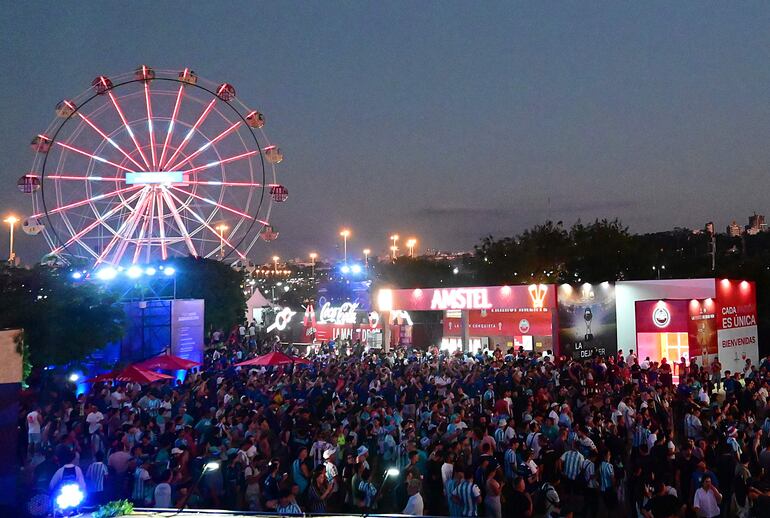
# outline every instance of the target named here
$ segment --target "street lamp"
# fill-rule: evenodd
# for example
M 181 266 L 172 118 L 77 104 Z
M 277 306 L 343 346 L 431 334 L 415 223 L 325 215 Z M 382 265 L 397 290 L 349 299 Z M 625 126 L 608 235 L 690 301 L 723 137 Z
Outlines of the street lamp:
M 368 258 L 371 252 L 372 251 L 368 248 L 363 249 L 363 253 L 365 257 L 365 266 L 368 270 Z
M 19 222 L 19 218 L 14 216 L 10 216 L 3 220 L 6 224 L 7 222 L 10 226 L 10 235 L 9 258 L 9 262 L 13 262 L 15 258 L 14 247 L 14 228 L 16 223 Z
M 272 259 L 274 263 L 274 269 L 276 276 L 278 272 L 278 262 L 280 258 L 279 256 L 275 255 L 272 258 Z
M 409 251 L 409 255 L 412 259 L 414 256 L 414 247 L 418 241 L 414 238 L 410 238 L 406 243 L 407 247 Z
M 392 234 L 390 237 L 390 241 L 391 239 L 393 243 L 390 248 L 393 253 L 393 259 L 397 258 L 396 257 L 396 253 L 398 249 L 397 246 L 397 242 L 399 238 L 399 234 Z
M 315 280 L 315 261 L 318 255 L 318 254 L 314 252 L 310 252 L 309 256 L 311 260 L 311 279 Z
M 224 232 L 230 228 L 225 224 L 219 224 L 214 228 L 219 232 L 220 242 L 220 260 L 224 260 Z
M 344 263 L 347 263 L 347 239 L 350 235 L 350 231 L 348 229 L 344 229 L 340 232 L 340 236 L 344 237 L 343 238 L 344 254 Z

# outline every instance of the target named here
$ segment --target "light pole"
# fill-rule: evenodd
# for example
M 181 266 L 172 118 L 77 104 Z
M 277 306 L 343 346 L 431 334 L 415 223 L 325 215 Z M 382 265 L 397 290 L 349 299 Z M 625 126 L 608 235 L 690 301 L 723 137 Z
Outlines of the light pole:
M 277 279 L 278 269 L 278 262 L 280 258 L 279 256 L 275 255 L 272 258 L 272 259 L 274 263 L 274 271 Z
M 393 243 L 390 249 L 393 253 L 393 258 L 395 261 L 396 257 L 396 253 L 398 249 L 397 244 L 398 238 L 399 240 L 399 236 L 398 234 L 394 234 L 390 236 L 390 241 L 391 239 Z
M 657 274 L 657 279 L 660 280 L 661 276 L 661 271 L 664 270 L 665 270 L 665 265 L 661 265 L 660 267 L 652 266 L 652 270 L 656 272 Z
M 343 238 L 344 256 L 344 262 L 346 265 L 347 261 L 347 239 L 350 235 L 350 231 L 348 229 L 344 229 L 340 232 L 340 236 L 344 237 Z
M 224 260 L 224 232 L 230 228 L 225 224 L 219 224 L 214 228 L 219 232 L 220 240 L 220 260 Z
M 365 266 L 367 270 L 369 266 L 368 263 L 368 258 L 371 252 L 371 250 L 367 248 L 363 250 L 363 253 L 365 257 Z
M 414 238 L 410 238 L 406 243 L 409 253 L 410 258 L 414 258 L 414 247 L 418 241 Z
M 311 260 L 311 279 L 315 281 L 315 261 L 317 257 L 317 253 L 313 252 L 312 251 L 309 255 L 309 256 Z
M 13 262 L 15 258 L 14 247 L 14 230 L 15 224 L 20 220 L 14 216 L 10 216 L 3 220 L 10 225 L 10 238 L 9 253 L 9 257 L 8 261 Z

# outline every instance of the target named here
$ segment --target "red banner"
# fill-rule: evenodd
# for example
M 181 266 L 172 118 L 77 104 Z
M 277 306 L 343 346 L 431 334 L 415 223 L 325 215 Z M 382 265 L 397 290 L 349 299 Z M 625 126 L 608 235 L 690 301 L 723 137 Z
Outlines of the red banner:
M 499 336 L 510 337 L 523 335 L 540 336 L 551 336 L 553 332 L 552 324 L 553 312 L 538 312 L 515 311 L 505 310 L 470 310 L 469 315 L 469 332 L 471 336 Z M 461 336 L 462 332 L 461 318 L 444 317 L 444 336 Z
M 717 354 L 717 321 L 716 317 L 717 309 L 715 301 L 710 299 L 698 300 L 694 299 L 690 301 L 688 305 L 689 317 L 688 334 L 689 350 L 689 358 L 695 357 L 712 356 Z
M 688 301 L 682 300 L 665 300 L 649 301 L 635 301 L 636 333 L 688 333 L 689 316 Z

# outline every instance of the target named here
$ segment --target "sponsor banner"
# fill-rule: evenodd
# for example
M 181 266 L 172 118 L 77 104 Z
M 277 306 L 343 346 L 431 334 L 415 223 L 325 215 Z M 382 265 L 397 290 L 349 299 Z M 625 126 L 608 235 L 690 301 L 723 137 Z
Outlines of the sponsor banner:
M 203 362 L 204 334 L 204 299 L 174 299 L 172 303 L 171 342 L 171 353 L 180 357 L 199 362 Z
M 706 358 L 715 356 L 718 352 L 717 337 L 717 310 L 716 303 L 712 298 L 701 300 L 694 299 L 689 302 L 688 307 L 689 318 L 688 327 L 689 357 L 692 358 L 697 357 Z
M 748 358 L 755 366 L 759 360 L 758 349 L 756 294 L 754 282 L 723 279 L 718 281 L 716 286 L 718 307 L 717 318 L 717 329 L 718 355 L 724 370 L 737 371 L 742 371 Z
M 559 335 L 560 355 L 576 358 L 587 358 L 596 354 L 605 355 L 614 355 L 617 351 L 617 333 L 615 287 L 612 283 L 605 282 L 593 285 L 588 283 L 577 285 L 563 284 L 559 286 L 557 299 L 558 303 Z
M 525 335 L 548 336 L 552 335 L 552 321 L 553 313 L 547 312 L 532 312 L 509 310 L 496 310 L 472 310 L 468 312 L 468 328 L 471 336 L 481 336 L 520 337 Z M 460 317 L 446 315 L 443 320 L 444 336 L 462 336 L 462 321 Z
M 687 333 L 689 326 L 689 303 L 685 300 L 648 300 L 635 302 L 636 322 L 636 329 L 637 333 Z
M 722 365 L 723 371 L 730 370 L 731 372 L 742 371 L 748 358 L 755 364 L 758 362 L 758 339 L 757 326 L 750 326 L 731 329 L 725 329 L 719 330 L 717 334 L 718 344 L 719 358 Z
M 451 288 L 401 289 L 395 290 L 381 289 L 378 295 L 379 310 L 397 309 L 411 311 L 481 310 L 500 309 L 507 309 L 531 312 L 549 312 L 556 308 L 555 284 L 532 284 L 527 286 L 502 286 Z

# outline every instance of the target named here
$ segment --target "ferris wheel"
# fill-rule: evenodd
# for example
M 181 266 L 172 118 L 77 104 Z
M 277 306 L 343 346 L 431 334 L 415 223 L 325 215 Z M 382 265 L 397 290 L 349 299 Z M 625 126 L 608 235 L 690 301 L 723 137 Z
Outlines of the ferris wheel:
M 218 259 L 234 263 L 244 261 L 258 240 L 273 241 L 279 234 L 269 222 L 274 202 L 285 202 L 289 191 L 277 181 L 276 165 L 284 159 L 281 150 L 266 138 L 264 115 L 243 105 L 231 84 L 206 82 L 191 70 L 159 71 L 142 65 L 131 74 L 95 77 L 89 89 L 75 98 L 62 100 L 56 107 L 56 118 L 45 131 L 31 142 L 35 155 L 32 171 L 18 179 L 18 189 L 32 196 L 33 213 L 22 225 L 27 234 L 43 233 L 53 256 L 65 262 L 88 261 L 94 266 L 149 263 L 183 255 Z

